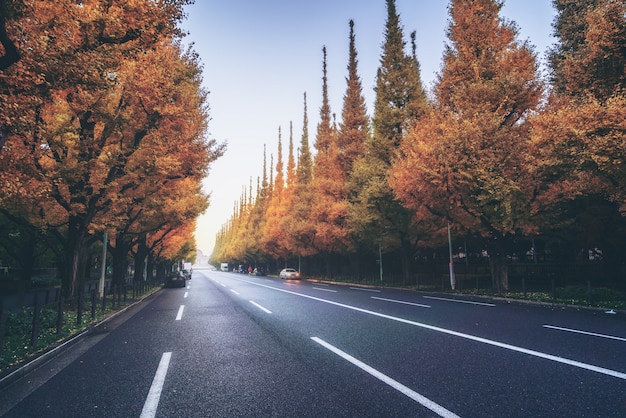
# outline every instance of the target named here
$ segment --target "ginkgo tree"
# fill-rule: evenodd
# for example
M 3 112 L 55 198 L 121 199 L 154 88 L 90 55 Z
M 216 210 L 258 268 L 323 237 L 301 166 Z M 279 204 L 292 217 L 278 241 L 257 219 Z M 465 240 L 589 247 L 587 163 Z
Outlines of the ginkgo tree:
M 555 34 L 559 42 L 550 51 L 550 69 L 554 90 L 545 109 L 532 120 L 533 154 L 536 176 L 541 182 L 537 202 L 537 210 L 552 214 L 552 228 L 547 228 L 549 233 L 570 244 L 571 252 L 599 248 L 612 270 L 606 273 L 611 276 L 623 269 L 624 234 L 626 230 L 626 170 L 624 164 L 626 160 L 626 116 L 624 112 L 626 100 L 626 6 L 624 2 L 608 0 L 580 1 L 555 0 L 554 4 L 558 12 L 554 22 Z
M 524 120 L 537 108 L 542 92 L 542 86 L 538 79 L 535 54 L 530 46 L 516 40 L 517 30 L 514 24 L 504 21 L 499 15 L 503 3 L 493 0 L 453 0 L 450 9 L 449 43 L 445 50 L 442 69 L 435 88 L 437 107 L 418 123 L 402 143 L 402 155 L 392 169 L 392 188 L 406 205 L 419 213 L 425 210 L 443 217 L 467 232 L 484 238 L 488 249 L 495 291 L 508 290 L 508 271 L 506 267 L 507 243 L 517 235 L 533 231 L 529 202 L 532 183 L 525 166 L 529 140 L 528 125 Z
M 285 259 L 288 255 L 283 245 L 286 238 L 286 233 L 280 226 L 281 219 L 286 215 L 287 209 L 287 203 L 285 177 L 283 162 L 282 135 L 282 131 L 279 126 L 278 135 L 278 140 L 277 159 L 275 167 L 275 173 L 272 189 L 271 197 L 265 213 L 265 221 L 262 232 L 261 239 L 261 244 L 264 252 L 269 257 L 275 259 Z M 293 153 L 293 139 L 290 137 L 290 152 Z M 293 154 L 289 157 L 293 160 Z
M 5 210 L 11 211 L 10 202 L 16 196 L 27 196 L 37 208 L 38 224 L 55 231 L 63 249 L 59 262 L 59 269 L 66 294 L 74 294 L 78 286 L 83 252 L 90 237 L 98 231 L 114 230 L 126 220 L 117 215 L 128 212 L 124 207 L 141 204 L 140 193 L 151 193 L 150 187 L 176 187 L 174 180 L 187 177 L 202 178 L 210 162 L 223 152 L 214 142 L 204 143 L 207 114 L 205 93 L 201 91 L 198 64 L 189 54 L 186 58 L 175 45 L 179 32 L 176 26 L 183 15 L 182 8 L 186 1 L 156 2 L 147 1 L 125 2 L 45 2 L 25 0 L 22 18 L 11 23 L 22 26 L 21 37 L 14 38 L 22 58 L 7 70 L 0 98 L 9 111 L 2 122 L 8 138 L 1 155 L 3 185 L 1 202 Z M 161 184 L 146 185 L 161 173 Z
M 318 125 L 315 145 L 316 153 L 314 161 L 312 187 L 313 195 L 309 221 L 315 227 L 315 236 L 313 244 L 317 251 L 325 259 L 326 273 L 330 277 L 331 269 L 330 256 L 345 254 L 350 247 L 349 232 L 347 225 L 348 204 L 346 198 L 345 184 L 346 180 L 341 165 L 337 131 L 331 122 L 331 111 L 328 96 L 327 63 L 326 48 L 323 47 L 323 70 L 322 103 L 320 110 L 320 121 Z
M 377 245 L 380 252 L 399 252 L 405 282 L 411 278 L 411 261 L 414 256 L 417 241 L 411 211 L 407 210 L 393 193 L 388 180 L 390 166 L 397 156 L 398 148 L 411 126 L 416 123 L 428 107 L 427 99 L 421 82 L 420 67 L 414 52 L 413 57 L 405 51 L 406 44 L 399 14 L 394 0 L 387 0 L 387 18 L 385 26 L 385 39 L 376 78 L 376 101 L 374 105 L 373 133 L 369 139 L 365 153 L 353 163 L 348 182 L 348 198 L 350 202 L 349 223 L 353 238 L 368 250 L 372 252 Z

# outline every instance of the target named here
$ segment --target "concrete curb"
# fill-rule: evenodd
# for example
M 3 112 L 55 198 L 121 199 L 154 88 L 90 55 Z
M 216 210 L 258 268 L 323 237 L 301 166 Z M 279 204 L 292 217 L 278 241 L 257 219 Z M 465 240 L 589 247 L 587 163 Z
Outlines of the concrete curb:
M 486 300 L 505 302 L 512 304 L 518 304 L 538 306 L 565 309 L 584 310 L 602 312 L 616 314 L 626 314 L 626 310 L 577 305 L 562 304 L 558 303 L 537 301 L 484 295 L 478 295 L 459 293 L 434 292 L 400 287 L 382 287 L 373 285 L 361 284 L 309 278 L 303 279 L 313 283 L 324 283 L 336 285 L 359 287 L 370 289 L 387 289 L 411 291 L 428 294 L 440 295 L 444 295 L 448 297 L 469 297 Z

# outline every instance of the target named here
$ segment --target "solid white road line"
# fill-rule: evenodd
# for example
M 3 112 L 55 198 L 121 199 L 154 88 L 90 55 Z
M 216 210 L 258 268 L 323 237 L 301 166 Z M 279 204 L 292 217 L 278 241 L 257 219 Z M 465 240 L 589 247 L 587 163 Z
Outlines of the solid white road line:
M 484 338 L 418 322 L 388 315 L 353 306 L 320 298 L 275 287 L 258 283 L 251 282 L 251 284 L 277 291 L 294 295 L 344 308 L 378 317 L 387 319 L 454 336 L 509 350 L 520 353 L 588 370 L 625 380 L 626 380 L 626 373 L 616 371 L 548 354 Z
M 168 369 L 172 353 L 170 352 L 165 352 L 162 356 L 151 386 L 149 393 L 144 404 L 140 418 L 153 418 L 156 414 L 158 405 L 163 386 Z
M 495 304 L 479 302 L 469 301 L 456 299 L 427 296 L 423 296 L 424 298 L 437 300 L 453 302 L 459 303 L 463 303 L 477 305 L 493 307 L 497 306 Z
M 272 312 L 264 307 L 258 304 L 251 300 L 249 302 L 253 305 L 265 312 L 269 314 L 273 313 Z
M 390 302 L 415 306 L 420 307 L 426 308 L 430 308 L 432 306 L 427 305 L 410 302 L 397 300 L 390 299 L 377 297 L 372 296 L 371 298 L 373 299 Z
M 557 330 L 564 331 L 581 334 L 598 337 L 609 339 L 613 339 L 619 341 L 625 341 L 626 343 L 626 338 L 596 333 L 578 330 L 559 327 L 558 326 L 544 325 L 542 327 Z
M 185 305 L 181 305 L 179 308 L 176 318 L 176 320 L 181 320 Z
M 412 399 L 442 417 L 458 417 L 457 415 L 441 406 L 433 401 L 416 392 L 359 360 L 317 337 L 311 337 L 312 340 L 326 348 L 376 378 Z

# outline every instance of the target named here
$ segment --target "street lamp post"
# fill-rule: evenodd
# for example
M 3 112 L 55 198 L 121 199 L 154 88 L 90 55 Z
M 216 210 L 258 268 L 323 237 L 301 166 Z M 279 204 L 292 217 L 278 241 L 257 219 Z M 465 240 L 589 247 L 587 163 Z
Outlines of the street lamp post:
M 453 261 L 452 248 L 451 237 L 450 224 L 448 221 L 448 230 L 449 252 L 449 269 L 450 279 L 451 289 L 455 291 L 455 278 Z
M 104 295 L 105 280 L 106 270 L 106 262 L 107 248 L 108 234 L 105 230 L 103 238 L 103 245 L 101 265 L 101 272 L 99 284 L 99 294 L 101 300 Z
M 381 244 L 380 241 L 378 246 L 379 252 L 379 262 L 380 278 L 381 284 L 383 280 L 383 264 L 382 255 Z

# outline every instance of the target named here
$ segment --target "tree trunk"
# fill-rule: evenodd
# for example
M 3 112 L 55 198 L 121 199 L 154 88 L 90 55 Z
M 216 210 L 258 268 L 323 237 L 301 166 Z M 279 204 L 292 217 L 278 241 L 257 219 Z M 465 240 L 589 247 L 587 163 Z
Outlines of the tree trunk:
M 138 240 L 137 251 L 134 257 L 135 272 L 133 279 L 134 283 L 139 283 L 144 281 L 144 273 L 146 266 L 146 259 L 148 255 L 149 251 L 146 242 L 146 237 L 143 233 Z
M 82 225 L 82 219 L 75 216 L 70 216 L 68 227 L 68 238 L 65 247 L 65 257 L 66 263 L 64 263 L 67 269 L 64 273 L 62 280 L 62 285 L 65 295 L 72 297 L 76 295 L 79 283 L 80 261 L 81 253 L 85 242 L 86 232 Z
M 112 264 L 113 268 L 113 285 L 123 285 L 125 282 L 128 265 L 127 257 L 129 252 L 129 247 L 127 242 L 123 233 L 117 233 L 115 241 L 115 245 L 112 249 L 111 252 L 113 260 Z
M 411 283 L 412 265 L 413 252 L 411 244 L 406 240 L 403 237 L 401 241 L 402 247 L 401 249 L 402 255 L 403 285 L 406 285 L 407 283 Z
M 506 259 L 506 255 L 502 252 L 497 250 L 492 254 L 490 252 L 490 258 L 489 256 L 492 279 L 493 287 L 494 292 L 500 294 L 504 291 L 508 291 L 509 287 L 508 278 L 508 264 Z

